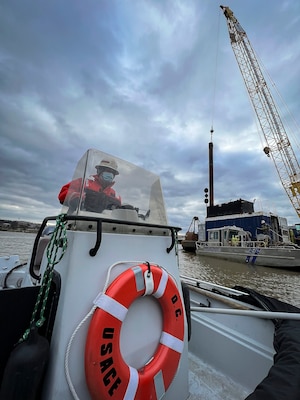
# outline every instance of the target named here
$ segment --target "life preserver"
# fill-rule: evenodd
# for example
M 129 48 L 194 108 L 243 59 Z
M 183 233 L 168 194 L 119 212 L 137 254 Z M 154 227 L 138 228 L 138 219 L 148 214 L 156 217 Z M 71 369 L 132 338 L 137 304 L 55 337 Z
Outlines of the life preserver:
M 122 273 L 111 283 L 106 292 L 100 295 L 96 301 L 97 308 L 94 313 L 88 331 L 85 350 L 85 367 L 86 379 L 92 400 L 120 399 L 129 400 L 160 399 L 167 390 L 171 383 L 177 370 L 184 344 L 184 312 L 181 297 L 174 280 L 165 270 L 156 265 L 146 264 L 134 266 Z M 124 361 L 119 347 L 121 327 L 130 306 L 136 299 L 145 295 L 152 295 L 157 299 L 161 307 L 163 315 L 163 326 L 159 344 L 152 358 L 148 363 L 138 370 L 130 366 Z

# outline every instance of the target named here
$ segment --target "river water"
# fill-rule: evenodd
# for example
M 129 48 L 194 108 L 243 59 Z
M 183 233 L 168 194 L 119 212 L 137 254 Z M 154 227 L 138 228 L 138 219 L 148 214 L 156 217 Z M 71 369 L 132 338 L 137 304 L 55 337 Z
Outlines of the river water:
M 230 287 L 237 285 L 248 287 L 256 290 L 266 295 L 278 298 L 278 299 L 300 307 L 300 271 L 288 271 L 283 269 L 258 267 L 247 264 L 242 264 L 220 260 L 216 260 L 212 258 L 201 257 L 193 253 L 184 252 L 179 244 L 179 255 L 180 273 L 186 275 L 203 280 Z M 0 231 L 0 256 L 16 254 L 20 256 L 20 261 L 25 263 L 30 255 L 36 234 L 26 233 L 10 232 Z
M 0 231 L 0 256 L 19 255 L 21 263 L 27 261 L 31 253 L 36 234 L 32 233 L 11 232 L 5 231 Z
M 290 271 L 284 269 L 261 267 L 248 264 L 237 263 L 200 256 L 193 253 L 188 253 L 181 250 L 179 255 L 180 259 L 180 270 L 181 274 L 185 274 L 199 279 L 230 287 L 237 285 L 254 289 L 267 296 L 271 296 L 294 305 L 300 308 L 300 271 Z

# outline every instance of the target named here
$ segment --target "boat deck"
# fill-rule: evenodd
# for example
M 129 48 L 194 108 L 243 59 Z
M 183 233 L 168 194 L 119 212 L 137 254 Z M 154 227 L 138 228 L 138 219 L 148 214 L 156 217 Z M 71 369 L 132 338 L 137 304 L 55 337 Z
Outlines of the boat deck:
M 187 400 L 244 400 L 249 394 L 249 390 L 230 379 L 226 376 L 200 360 L 198 357 L 191 353 L 189 353 L 189 385 L 190 395 Z

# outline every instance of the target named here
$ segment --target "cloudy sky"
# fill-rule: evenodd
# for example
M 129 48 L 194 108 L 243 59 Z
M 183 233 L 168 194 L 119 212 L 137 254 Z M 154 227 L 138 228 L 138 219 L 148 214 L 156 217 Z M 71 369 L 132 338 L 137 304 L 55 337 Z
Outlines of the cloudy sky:
M 215 173 L 215 204 L 241 198 L 255 202 L 255 209 L 274 212 L 287 217 L 290 224 L 298 222 L 298 218 L 283 189 L 273 163 L 262 151 L 265 144 L 260 133 L 229 41 L 226 20 L 217 0 L 1 0 L 0 8 L 0 218 L 36 221 L 61 212 L 57 196 L 62 185 L 71 179 L 77 160 L 90 148 L 95 148 L 137 164 L 160 175 L 170 223 L 186 230 L 194 216 L 204 219 L 206 212 L 203 189 L 208 186 L 208 143 L 211 139 L 210 130 L 213 125 Z M 231 7 L 299 125 L 300 102 L 300 2 L 293 0 L 229 0 L 224 4 Z

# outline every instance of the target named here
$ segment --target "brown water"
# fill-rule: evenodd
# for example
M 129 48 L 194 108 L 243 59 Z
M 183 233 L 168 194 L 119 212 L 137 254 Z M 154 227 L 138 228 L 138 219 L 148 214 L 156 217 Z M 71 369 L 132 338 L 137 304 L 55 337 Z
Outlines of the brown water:
M 279 299 L 300 307 L 300 272 L 283 270 L 272 268 L 259 267 L 247 264 L 242 264 L 200 256 L 193 253 L 184 252 L 179 245 L 180 274 L 186 275 L 203 280 L 230 287 L 237 285 L 248 287 L 257 290 L 262 293 Z M 0 231 L 0 256 L 6 255 L 19 254 L 21 262 L 27 261 L 30 255 L 35 237 L 35 234 Z
M 205 257 L 179 250 L 180 268 L 181 274 L 188 275 L 203 280 L 230 287 L 238 285 L 254 289 L 265 295 L 274 297 L 280 300 L 285 301 L 294 305 L 300 307 L 300 272 L 274 268 L 270 268 L 255 266 L 247 264 L 238 263 L 214 259 L 210 257 Z

